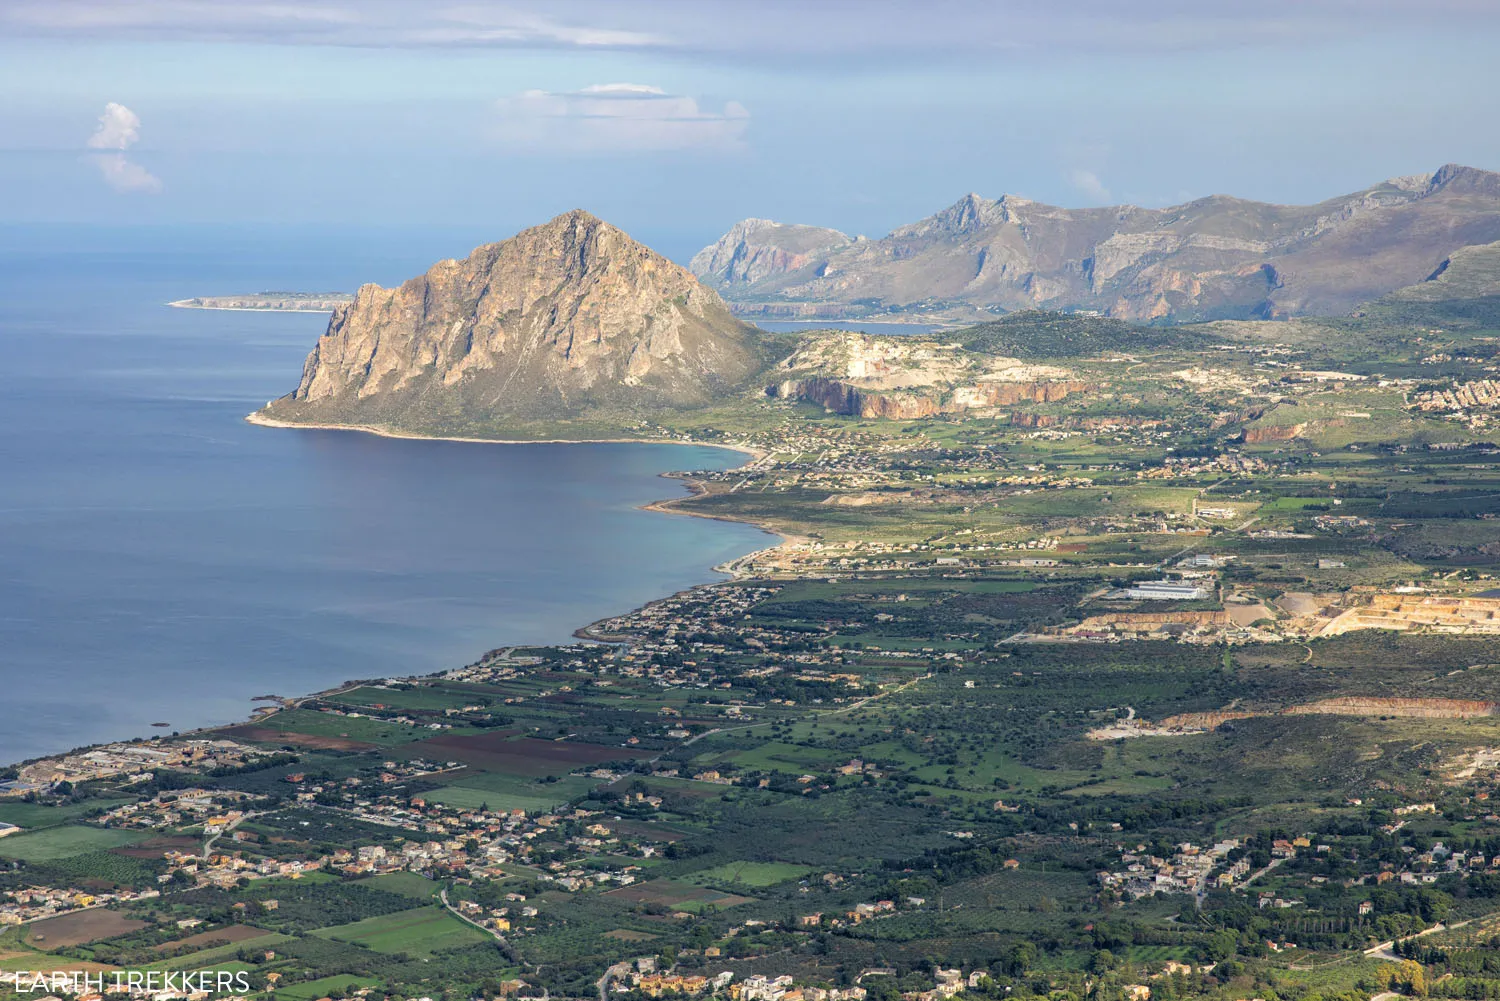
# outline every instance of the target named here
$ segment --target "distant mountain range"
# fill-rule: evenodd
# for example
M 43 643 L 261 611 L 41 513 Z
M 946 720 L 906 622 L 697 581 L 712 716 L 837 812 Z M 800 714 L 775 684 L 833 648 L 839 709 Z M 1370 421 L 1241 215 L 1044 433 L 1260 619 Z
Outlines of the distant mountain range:
M 972 193 L 935 215 L 899 228 L 880 240 L 850 237 L 836 230 L 745 219 L 691 260 L 691 270 L 730 301 L 739 315 L 795 318 L 920 314 L 965 318 L 1025 309 L 1088 311 L 1131 321 L 1182 321 L 1345 314 L 1357 305 L 1424 279 L 1460 247 L 1500 241 L 1500 174 L 1451 164 L 1431 174 L 1394 178 L 1357 192 L 1310 206 L 1283 206 L 1218 195 L 1159 210 L 1127 206 L 1070 210 L 1008 195 L 992 200 Z
M 997 412 L 1094 390 L 1068 366 L 1110 352 L 1200 347 L 1218 337 L 1214 328 L 1135 324 L 1114 316 L 1080 315 L 1091 310 L 1151 318 L 1341 312 L 1401 327 L 1500 323 L 1500 175 L 1447 167 L 1430 178 L 1397 180 L 1316 209 L 1288 209 L 1214 197 L 1176 210 L 1062 210 L 1006 199 L 993 203 L 974 197 L 880 241 L 850 241 L 831 231 L 748 220 L 693 261 L 750 304 L 758 289 L 843 289 L 847 305 L 875 308 L 893 300 L 853 294 L 881 289 L 932 289 L 920 303 L 955 302 L 953 285 L 966 269 L 978 273 L 960 286 L 985 322 L 933 337 L 880 337 L 825 330 L 795 337 L 768 333 L 734 317 L 724 299 L 691 273 L 586 212 L 573 211 L 457 260 L 445 260 L 396 288 L 367 285 L 334 308 L 326 331 L 308 355 L 298 387 L 252 418 L 269 423 L 352 425 L 428 435 L 630 436 L 662 414 L 769 397 L 799 400 L 866 418 Z M 976 306 L 1023 306 L 1045 286 L 1043 305 L 1072 307 L 1073 313 L 1019 308 L 991 317 Z

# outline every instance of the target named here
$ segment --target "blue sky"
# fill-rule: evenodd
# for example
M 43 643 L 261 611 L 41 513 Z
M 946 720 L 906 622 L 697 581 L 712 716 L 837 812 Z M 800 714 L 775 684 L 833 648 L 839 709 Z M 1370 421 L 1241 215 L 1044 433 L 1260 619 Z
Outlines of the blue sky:
M 1500 38 L 1500 5 L 1488 0 L 1309 0 L 1248 4 L 1179 0 L 956 3 L 622 0 L 537 3 L 475 0 L 0 0 L 0 222 L 274 222 L 431 224 L 482 227 L 496 238 L 579 205 L 680 257 L 747 215 L 814 223 L 874 236 L 943 207 L 967 192 L 1013 193 L 1061 205 L 1168 204 L 1218 192 L 1282 202 L 1314 202 L 1399 174 L 1430 172 L 1447 161 L 1500 169 L 1500 72 L 1492 55 Z

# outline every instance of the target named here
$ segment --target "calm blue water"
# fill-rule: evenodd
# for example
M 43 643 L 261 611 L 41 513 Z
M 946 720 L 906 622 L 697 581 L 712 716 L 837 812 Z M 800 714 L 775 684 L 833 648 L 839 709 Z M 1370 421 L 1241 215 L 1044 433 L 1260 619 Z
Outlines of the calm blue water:
M 255 695 L 304 693 L 351 678 L 428 672 L 468 662 L 485 649 L 516 642 L 564 641 L 583 623 L 714 577 L 710 566 L 769 544 L 769 536 L 746 526 L 642 512 L 636 506 L 683 490 L 663 470 L 732 467 L 744 458 L 724 450 L 665 445 L 492 445 L 394 440 L 347 432 L 264 429 L 243 423 L 244 414 L 295 385 L 303 358 L 326 321 L 322 316 L 173 310 L 161 303 L 191 295 L 270 288 L 352 288 L 362 279 L 391 282 L 480 242 L 385 234 L 338 243 L 301 234 L 256 233 L 222 241 L 201 231 L 99 234 L 96 249 L 74 251 L 89 234 L 0 234 L 0 704 L 0 763 L 142 733 L 158 720 L 178 728 L 243 719 Z
M 917 335 L 958 328 L 963 325 L 886 322 L 839 321 L 835 320 L 797 321 L 781 321 L 757 320 L 752 318 L 752 322 L 764 329 L 782 333 L 793 333 L 806 330 L 829 329 L 857 331 L 871 334 L 892 335 Z

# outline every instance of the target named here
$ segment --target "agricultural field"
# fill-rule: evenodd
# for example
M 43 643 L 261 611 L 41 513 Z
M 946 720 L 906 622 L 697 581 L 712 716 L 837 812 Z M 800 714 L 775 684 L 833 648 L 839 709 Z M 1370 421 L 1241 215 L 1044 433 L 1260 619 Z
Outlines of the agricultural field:
M 400 953 L 429 958 L 440 951 L 485 941 L 488 935 L 459 920 L 439 906 L 434 905 L 370 918 L 348 924 L 319 929 L 316 935 L 338 941 L 355 943 L 379 952 L 395 954 Z
M 11 836 L 0 840 L 0 857 L 36 862 L 54 861 L 97 851 L 106 850 L 130 844 L 143 839 L 143 835 L 137 832 L 106 829 L 75 824 L 69 824 Z
M 417 900 L 427 900 L 438 894 L 439 884 L 416 873 L 401 871 L 372 877 L 359 881 L 359 885 L 368 886 L 375 889 L 410 897 Z
M 276 996 L 294 1001 L 310 1001 L 329 996 L 330 992 L 341 991 L 347 996 L 361 989 L 381 986 L 379 981 L 373 978 L 350 975 L 336 975 L 277 987 Z
M 683 975 L 793 975 L 801 985 L 864 985 L 873 1001 L 934 997 L 934 966 L 978 975 L 968 997 L 1152 999 L 1364 1001 L 1384 993 L 1487 999 L 1500 990 L 1489 956 L 1500 944 L 1500 542 L 1500 415 L 1475 404 L 1460 413 L 1430 394 L 1500 365 L 1500 332 L 1468 324 L 1395 330 L 1369 322 L 1229 323 L 1129 334 L 1128 346 L 1105 347 L 1122 325 L 1070 316 L 1025 352 L 1069 370 L 1086 389 L 989 413 L 897 420 L 847 417 L 776 399 L 715 408 L 639 434 L 745 441 L 761 454 L 737 469 L 691 472 L 693 491 L 665 507 L 772 527 L 788 542 L 733 562 L 729 578 L 587 626 L 592 642 L 494 650 L 439 676 L 358 682 L 215 735 L 277 753 L 229 769 L 159 771 L 133 783 L 89 782 L 39 803 L 0 803 L 0 819 L 28 829 L 0 841 L 0 891 L 24 893 L 35 882 L 124 894 L 109 906 L 131 924 L 74 942 L 75 959 L 244 964 L 302 1001 L 365 985 L 396 997 L 500 997 L 504 980 L 525 979 L 529 996 L 596 998 L 605 968 L 644 955 Z M 245 930 L 230 944 L 175 926 L 184 917 Z M 1017 335 L 1002 323 L 964 335 L 983 348 Z M 240 814 L 202 858 L 209 816 Z M 442 909 L 440 893 L 504 942 Z M 8 932 L 0 954 L 41 955 Z
M 148 925 L 147 923 L 106 908 L 96 908 L 35 922 L 28 926 L 24 941 L 30 946 L 47 952 L 126 934 Z
M 694 880 L 714 884 L 731 884 L 751 888 L 765 888 L 809 875 L 813 870 L 809 868 L 785 863 L 740 861 L 727 863 L 707 869 L 697 871 L 692 875 Z

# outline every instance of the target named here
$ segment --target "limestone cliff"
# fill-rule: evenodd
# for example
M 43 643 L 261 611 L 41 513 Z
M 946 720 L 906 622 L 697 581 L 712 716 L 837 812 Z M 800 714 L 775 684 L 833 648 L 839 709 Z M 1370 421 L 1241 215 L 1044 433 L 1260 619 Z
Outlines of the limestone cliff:
M 385 424 L 422 432 L 446 424 L 561 418 L 603 410 L 614 412 L 700 405 L 734 388 L 765 364 L 757 330 L 732 318 L 722 300 L 689 272 L 584 211 L 572 211 L 505 241 L 480 247 L 462 261 L 446 260 L 396 288 L 361 286 L 352 302 L 335 310 L 326 331 L 308 357 L 296 392 L 269 405 L 262 415 L 281 420 Z
M 916 419 L 950 413 L 993 410 L 1021 404 L 1053 402 L 1092 388 L 1061 368 L 965 351 L 960 345 L 936 339 L 904 336 L 886 337 L 850 332 L 827 332 L 808 336 L 794 353 L 776 366 L 781 379 L 766 388 L 770 395 L 817 404 L 832 412 L 865 418 Z

